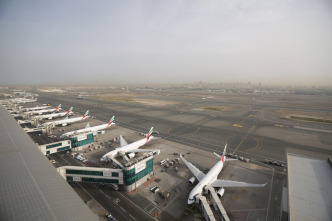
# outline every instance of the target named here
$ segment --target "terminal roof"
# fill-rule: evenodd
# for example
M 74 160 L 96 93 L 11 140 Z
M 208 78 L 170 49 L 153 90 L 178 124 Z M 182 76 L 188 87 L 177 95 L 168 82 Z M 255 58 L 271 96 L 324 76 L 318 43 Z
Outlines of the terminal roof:
M 0 220 L 90 220 L 98 220 L 97 216 L 90 210 L 61 176 L 42 154 L 34 143 L 18 124 L 10 114 L 0 104 L 0 169 L 1 173 L 0 186 Z
M 324 161 L 287 153 L 288 171 L 289 201 L 289 221 L 300 220 L 302 221 L 307 220 L 330 220 L 332 216 L 332 190 L 331 186 L 332 182 L 332 169 L 328 162 L 329 161 Z

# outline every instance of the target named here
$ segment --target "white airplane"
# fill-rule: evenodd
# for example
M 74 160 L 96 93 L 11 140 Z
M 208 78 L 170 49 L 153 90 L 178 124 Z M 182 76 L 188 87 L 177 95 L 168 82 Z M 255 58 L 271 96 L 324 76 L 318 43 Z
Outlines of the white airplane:
M 62 109 L 61 106 L 61 104 L 55 108 L 52 109 L 38 110 L 26 112 L 24 113 L 31 115 L 37 114 L 41 115 L 45 113 L 48 113 L 57 112 Z
M 40 119 L 38 120 L 46 119 L 50 119 L 62 117 L 67 116 L 73 115 L 72 114 L 73 107 L 71 107 L 67 112 L 55 113 L 50 114 L 46 115 L 40 115 L 31 117 L 31 119 Z
M 130 144 L 127 144 L 127 143 L 120 134 L 120 147 L 116 148 L 116 149 L 109 152 L 104 155 L 100 160 L 102 163 L 111 159 L 115 162 L 114 157 L 118 155 L 125 157 L 125 155 L 128 155 L 129 158 L 133 158 L 134 157 L 136 152 L 150 152 L 155 150 L 149 149 L 139 149 L 140 147 L 144 145 L 151 140 L 156 138 L 152 136 L 153 131 L 153 127 L 152 127 L 146 137 L 146 138 L 139 140 Z
M 37 106 L 35 107 L 29 108 L 25 108 L 24 107 L 23 112 L 32 111 L 46 109 L 50 107 L 51 106 Z
M 87 110 L 85 114 L 81 117 L 73 118 L 68 119 L 68 118 L 61 120 L 49 122 L 45 122 L 44 124 L 41 124 L 41 126 L 50 126 L 54 127 L 58 125 L 65 126 L 69 125 L 69 124 L 83 120 L 89 117 L 89 110 Z
M 33 99 L 33 98 L 28 99 L 24 98 L 19 98 L 21 99 L 13 100 L 13 103 L 29 103 L 37 101 L 37 98 Z
M 207 186 L 210 186 L 216 188 L 221 188 L 217 192 L 220 197 L 224 194 L 224 187 L 263 187 L 267 184 L 253 184 L 242 182 L 233 181 L 227 180 L 222 180 L 216 179 L 223 168 L 225 161 L 234 160 L 237 159 L 232 159 L 226 160 L 226 155 L 225 157 L 227 143 L 224 150 L 222 157 L 216 153 L 214 153 L 220 160 L 211 168 L 207 174 L 205 174 L 192 164 L 184 159 L 182 155 L 179 156 L 189 169 L 190 169 L 194 176 L 189 181 L 192 185 L 195 181 L 195 177 L 199 182 L 193 189 L 190 193 L 188 200 L 188 204 L 193 204 L 195 201 L 195 196 L 202 193 L 203 189 Z
M 83 129 L 73 131 L 62 134 L 60 137 L 61 138 L 67 137 L 71 135 L 85 133 L 90 132 L 94 132 L 106 129 L 106 128 L 111 127 L 109 126 L 116 124 L 112 121 L 114 121 L 115 116 L 113 116 L 110 121 L 106 124 L 99 125 L 97 126 L 91 127 L 88 125 Z

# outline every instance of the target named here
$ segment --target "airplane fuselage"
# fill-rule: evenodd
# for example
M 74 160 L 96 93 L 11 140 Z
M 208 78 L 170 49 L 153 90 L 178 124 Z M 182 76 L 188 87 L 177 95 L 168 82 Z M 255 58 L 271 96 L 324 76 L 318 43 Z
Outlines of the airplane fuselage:
M 40 107 L 26 108 L 23 110 L 24 112 L 33 111 L 45 109 L 49 108 L 51 106 L 38 106 Z
M 80 121 L 81 120 L 88 118 L 86 117 L 84 118 L 80 117 L 76 117 L 78 118 L 74 118 L 61 120 L 50 122 L 48 122 L 44 125 L 55 125 L 53 126 L 59 125 L 68 124 Z
M 223 168 L 224 164 L 224 162 L 220 159 L 210 170 L 203 178 L 203 179 L 199 181 L 199 182 L 193 189 L 190 193 L 189 196 L 188 200 L 188 204 L 192 204 L 195 202 L 195 198 L 194 197 L 198 194 L 202 193 L 204 187 L 211 184 L 212 182 L 216 180 L 219 174 Z M 226 158 L 227 157 L 224 157 L 224 161 Z
M 40 119 L 44 119 L 53 118 L 66 116 L 68 113 L 69 112 L 62 112 L 60 113 L 56 113 L 45 115 L 37 116 L 33 117 L 33 119 L 37 118 Z
M 28 111 L 24 113 L 27 114 L 33 115 L 37 114 L 42 115 L 44 113 L 49 113 L 54 112 L 61 109 L 61 108 L 58 109 L 54 108 L 52 109 L 38 110 L 32 111 Z
M 96 126 L 83 129 L 73 131 L 69 132 L 66 133 L 62 135 L 63 137 L 68 136 L 75 134 L 78 134 L 88 132 L 93 132 L 105 129 L 110 126 L 114 124 L 115 123 L 111 123 L 111 125 L 105 124 L 100 125 Z
M 116 148 L 116 149 L 105 154 L 101 159 L 101 161 L 106 161 L 107 159 L 107 157 L 113 157 L 117 155 L 118 155 L 119 152 L 125 152 L 130 151 L 136 149 L 138 149 L 145 144 L 150 141 L 153 137 L 151 136 L 148 140 L 145 138 L 132 143 L 125 146 Z

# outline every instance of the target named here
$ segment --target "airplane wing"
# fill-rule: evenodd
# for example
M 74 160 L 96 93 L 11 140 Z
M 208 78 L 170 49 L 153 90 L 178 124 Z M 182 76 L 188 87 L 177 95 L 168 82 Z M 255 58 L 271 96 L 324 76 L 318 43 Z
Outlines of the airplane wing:
M 180 157 L 182 160 L 190 170 L 193 174 L 199 181 L 202 180 L 205 175 L 203 172 L 202 172 L 196 167 L 191 163 L 185 160 L 182 156 L 181 154 Z
M 215 187 L 263 187 L 267 184 L 254 184 L 242 182 L 226 180 L 220 180 L 218 179 L 216 180 L 210 184 L 210 186 Z
M 126 153 L 130 153 L 143 152 L 152 152 L 156 150 L 154 149 L 136 149 L 132 150 L 126 151 Z
M 120 147 L 127 146 L 128 144 L 127 143 L 122 136 L 121 134 L 120 137 Z
M 123 165 L 113 157 L 107 157 L 107 158 L 112 160 L 112 162 L 114 162 L 122 168 L 123 168 Z

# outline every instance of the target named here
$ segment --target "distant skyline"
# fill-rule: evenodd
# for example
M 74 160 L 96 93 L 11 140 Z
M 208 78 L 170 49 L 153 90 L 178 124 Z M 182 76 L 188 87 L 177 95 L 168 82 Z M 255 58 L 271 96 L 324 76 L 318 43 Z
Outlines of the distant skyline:
M 21 84 L 104 84 L 159 83 L 230 82 L 240 81 L 276 85 L 303 85 L 332 86 L 332 0 L 279 0 L 261 1 L 257 0 L 193 1 L 153 1 L 74 0 L 42 1 L 5 0 L 0 2 L 0 85 Z

